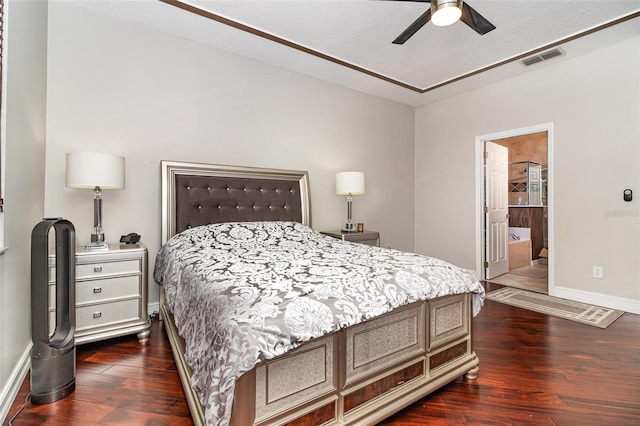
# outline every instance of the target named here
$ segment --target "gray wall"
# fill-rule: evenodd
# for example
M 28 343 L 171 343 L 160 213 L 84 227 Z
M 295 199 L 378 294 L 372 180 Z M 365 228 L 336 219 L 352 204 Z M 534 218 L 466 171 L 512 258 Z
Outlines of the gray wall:
M 552 166 L 554 241 L 552 269 L 555 295 L 640 313 L 640 197 L 636 196 L 632 202 L 623 202 L 622 189 L 629 188 L 640 194 L 640 38 L 636 37 L 588 54 L 560 61 L 554 65 L 416 109 L 416 248 L 418 252 L 441 257 L 471 269 L 476 269 L 479 237 L 476 191 L 481 182 L 477 178 L 477 136 L 553 122 Z M 592 278 L 592 266 L 603 266 L 604 279 Z
M 117 242 L 121 234 L 137 231 L 149 249 L 151 269 L 159 246 L 160 230 L 160 159 L 307 170 L 310 176 L 313 229 L 322 230 L 339 229 L 346 220 L 346 198 L 334 195 L 334 178 L 337 171 L 356 170 L 366 173 L 366 195 L 354 197 L 354 220 L 365 223 L 365 228 L 380 231 L 383 245 L 406 250 L 413 250 L 414 194 L 414 109 L 172 36 L 164 34 L 62 2 L 50 3 L 49 39 L 46 189 L 45 210 L 47 215 L 64 216 L 75 224 L 80 242 L 87 242 L 92 228 L 92 191 L 65 188 L 65 153 L 79 150 L 111 152 L 126 158 L 126 190 L 103 192 L 103 222 L 107 240 Z M 150 281 L 150 302 L 157 301 L 157 286 Z
M 31 229 L 43 218 L 44 206 L 45 122 L 47 18 L 47 1 L 11 1 L 7 6 L 5 18 L 6 28 L 5 38 L 6 96 L 4 106 L 6 110 L 6 125 L 2 136 L 5 140 L 5 179 L 3 183 L 5 199 L 4 228 L 4 244 L 7 249 L 0 257 L 0 421 L 4 418 L 22 381 L 23 375 L 26 370 L 31 340 L 30 301 L 30 241 Z

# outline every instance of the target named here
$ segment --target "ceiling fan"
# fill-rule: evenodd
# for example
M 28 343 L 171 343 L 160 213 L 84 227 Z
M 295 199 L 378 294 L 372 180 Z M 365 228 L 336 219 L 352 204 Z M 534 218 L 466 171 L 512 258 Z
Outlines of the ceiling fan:
M 461 0 L 394 0 L 399 1 L 428 2 L 431 3 L 430 8 L 414 22 L 391 43 L 396 44 L 403 44 L 430 20 L 436 25 L 442 26 L 451 24 L 455 22 L 459 19 L 479 34 L 483 35 L 497 28 L 465 2 Z

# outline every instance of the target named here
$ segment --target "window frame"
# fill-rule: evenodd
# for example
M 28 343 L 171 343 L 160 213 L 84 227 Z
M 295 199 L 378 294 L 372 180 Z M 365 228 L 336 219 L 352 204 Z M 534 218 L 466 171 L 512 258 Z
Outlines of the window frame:
M 7 119 L 6 102 L 7 87 L 6 70 L 6 25 L 7 21 L 6 19 L 8 0 L 0 0 L 0 255 L 6 252 L 7 248 L 5 244 L 4 225 L 5 218 L 4 207 L 4 203 L 6 183 L 6 123 Z
M 4 36 L 5 34 L 4 28 L 6 10 L 5 5 L 5 0 L 0 0 L 0 216 L 3 216 L 4 208 L 4 194 L 5 172 L 5 155 L 6 147 L 5 143 L 6 137 L 6 112 L 4 107 L 6 103 L 5 68 L 4 64 L 5 50 Z M 0 224 L 0 243 L 3 243 L 3 220 Z

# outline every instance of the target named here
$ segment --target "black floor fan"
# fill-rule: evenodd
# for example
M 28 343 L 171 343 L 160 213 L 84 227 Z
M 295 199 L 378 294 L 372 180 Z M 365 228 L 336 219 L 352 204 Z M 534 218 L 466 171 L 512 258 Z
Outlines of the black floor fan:
M 31 400 L 33 404 L 47 404 L 61 399 L 75 391 L 76 356 L 74 335 L 76 318 L 75 311 L 75 230 L 71 222 L 61 218 L 44 219 L 33 228 L 32 235 L 31 258 L 31 316 L 33 345 L 31 351 Z M 55 330 L 50 334 L 49 313 L 49 237 L 53 227 L 55 233 Z

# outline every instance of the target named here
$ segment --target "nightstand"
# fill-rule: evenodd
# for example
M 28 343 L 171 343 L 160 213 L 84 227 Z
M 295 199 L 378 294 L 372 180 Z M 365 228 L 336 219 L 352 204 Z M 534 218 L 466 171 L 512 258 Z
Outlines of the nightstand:
M 338 230 L 336 231 L 327 231 L 321 232 L 322 234 L 345 241 L 360 243 L 368 245 L 376 246 L 380 246 L 380 235 L 378 231 L 374 231 L 353 232 L 349 233 Z
M 148 255 L 146 247 L 141 244 L 121 245 L 112 243 L 106 251 L 88 251 L 82 246 L 76 247 L 76 321 L 75 342 L 81 344 L 136 333 L 139 341 L 143 342 L 149 339 L 151 322 L 147 313 L 147 261 Z M 49 254 L 49 271 L 50 299 L 55 296 L 55 255 Z M 55 307 L 50 303 L 49 313 L 50 325 L 55 328 Z

